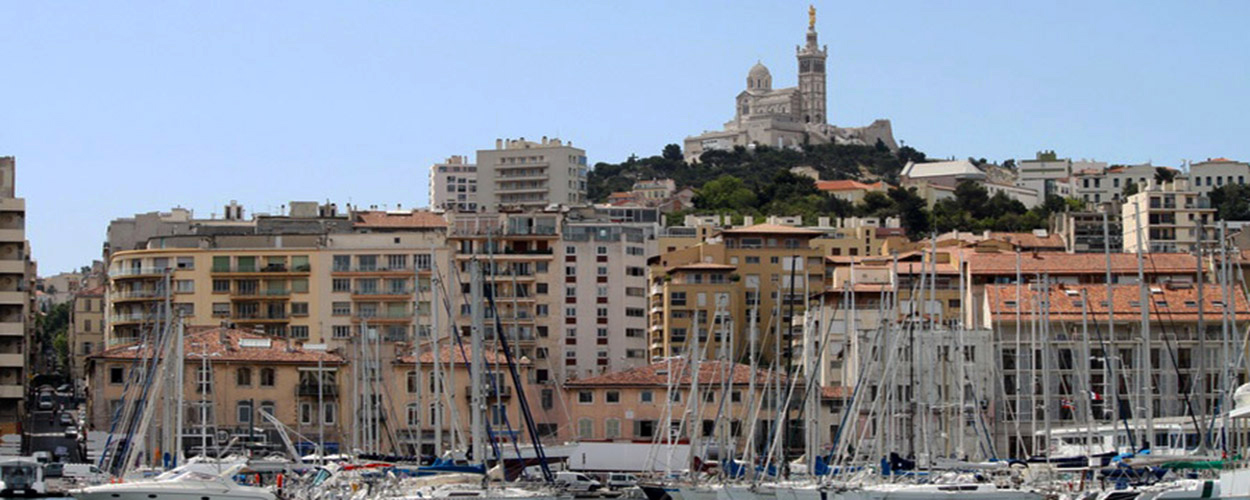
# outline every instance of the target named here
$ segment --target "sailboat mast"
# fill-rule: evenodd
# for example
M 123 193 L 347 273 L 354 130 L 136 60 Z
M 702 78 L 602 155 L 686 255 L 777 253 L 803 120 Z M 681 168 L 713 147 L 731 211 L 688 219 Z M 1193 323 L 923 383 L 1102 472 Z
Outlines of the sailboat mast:
M 485 449 L 484 423 L 482 412 L 484 405 L 482 390 L 483 352 L 482 354 L 483 342 L 482 338 L 484 325 L 483 275 L 480 262 L 475 259 L 470 262 L 472 311 L 470 379 L 471 397 L 471 450 L 475 461 L 485 464 L 487 455 Z
M 1145 280 L 1144 267 L 1144 244 L 1140 211 L 1140 204 L 1134 204 L 1137 239 L 1137 256 L 1141 319 L 1141 355 L 1138 363 L 1140 367 L 1138 383 L 1139 395 L 1143 402 L 1143 411 L 1146 424 L 1146 434 L 1142 444 L 1152 446 L 1155 438 L 1153 414 L 1153 380 L 1152 341 L 1149 321 L 1150 299 L 1150 292 Z
M 431 403 L 433 409 L 434 443 L 434 452 L 436 457 L 441 457 L 443 450 L 443 414 L 441 401 L 443 386 L 441 374 L 441 333 L 438 319 L 440 310 L 439 303 L 439 288 L 442 282 L 439 278 L 437 262 L 432 253 L 431 261 L 431 347 L 433 366 L 433 397 Z

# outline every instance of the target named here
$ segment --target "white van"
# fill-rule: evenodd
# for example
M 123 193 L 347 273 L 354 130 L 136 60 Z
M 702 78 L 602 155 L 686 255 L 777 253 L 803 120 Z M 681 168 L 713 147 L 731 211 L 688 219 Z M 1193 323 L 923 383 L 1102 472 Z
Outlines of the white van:
M 607 475 L 607 486 L 613 490 L 625 489 L 637 486 L 638 479 L 635 475 L 626 473 L 611 473 Z
M 102 484 L 108 480 L 108 475 L 94 465 L 90 464 L 65 464 L 63 470 L 63 477 L 74 479 L 79 482 L 93 485 L 98 484 Z
M 556 484 L 565 487 L 568 491 L 583 492 L 587 492 L 597 490 L 602 486 L 600 482 L 584 474 L 575 472 L 561 471 L 556 474 Z

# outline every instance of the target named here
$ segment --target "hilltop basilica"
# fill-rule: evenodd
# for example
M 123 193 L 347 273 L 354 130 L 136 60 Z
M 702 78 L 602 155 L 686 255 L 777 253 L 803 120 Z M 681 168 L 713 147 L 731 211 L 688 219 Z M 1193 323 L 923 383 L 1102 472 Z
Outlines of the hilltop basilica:
M 819 46 L 815 29 L 815 7 L 809 9 L 809 28 L 806 34 L 806 45 L 795 49 L 798 66 L 798 87 L 773 89 L 771 73 L 763 64 L 757 63 L 748 72 L 745 90 L 737 95 L 734 118 L 720 131 L 711 131 L 684 139 L 685 161 L 696 162 L 703 152 L 716 149 L 729 150 L 736 146 L 766 145 L 780 148 L 787 147 L 796 148 L 805 143 L 824 144 L 830 143 L 874 145 L 879 140 L 892 150 L 897 149 L 889 120 L 879 119 L 866 127 L 846 128 L 830 125 L 826 107 L 827 98 L 826 75 L 827 46 Z

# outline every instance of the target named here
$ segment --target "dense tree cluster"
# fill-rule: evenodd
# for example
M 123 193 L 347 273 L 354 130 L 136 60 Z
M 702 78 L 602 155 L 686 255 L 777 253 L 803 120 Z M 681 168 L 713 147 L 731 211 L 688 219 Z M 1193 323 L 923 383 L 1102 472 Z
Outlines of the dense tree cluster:
M 672 178 L 679 187 L 690 186 L 696 188 L 695 208 L 689 213 L 743 216 L 798 215 L 810 222 L 822 216 L 898 217 L 903 227 L 914 237 L 921 237 L 932 231 L 1025 231 L 1046 227 L 1049 213 L 1071 208 L 1080 209 L 1079 201 L 1052 197 L 1041 206 L 1031 209 L 1001 193 L 991 196 L 978 184 L 966 182 L 956 187 L 954 199 L 938 202 L 931 211 L 914 188 L 893 188 L 886 192 L 870 192 L 856 205 L 818 190 L 813 179 L 789 172 L 793 166 L 813 167 L 824 180 L 850 179 L 871 182 L 879 179 L 895 185 L 904 165 L 909 161 L 925 162 L 925 154 L 907 146 L 892 154 L 885 146 L 818 145 L 796 150 L 759 147 L 752 150 L 739 147 L 731 151 L 707 151 L 696 166 L 686 164 L 677 145 L 669 144 L 660 155 L 640 159 L 634 155 L 619 164 L 599 163 L 590 173 L 588 190 L 592 200 L 603 201 L 611 192 L 631 190 L 634 181 L 658 178 Z M 669 224 L 679 224 L 686 213 L 674 213 L 668 218 Z

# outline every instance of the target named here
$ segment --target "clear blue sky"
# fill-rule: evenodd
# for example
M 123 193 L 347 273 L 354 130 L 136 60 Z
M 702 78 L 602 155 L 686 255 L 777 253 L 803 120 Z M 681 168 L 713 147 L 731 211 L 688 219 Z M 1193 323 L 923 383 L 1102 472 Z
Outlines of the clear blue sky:
M 0 13 L 0 155 L 18 156 L 18 193 L 28 199 L 28 230 L 43 275 L 74 268 L 98 257 L 108 219 L 181 205 L 205 217 L 233 198 L 260 212 L 296 199 L 415 206 L 427 203 L 427 165 L 453 154 L 472 154 L 500 137 L 560 136 L 587 150 L 591 161 L 618 161 L 630 154 L 650 155 L 692 133 L 717 128 L 732 115 L 733 97 L 743 88 L 746 70 L 759 59 L 772 69 L 775 87 L 794 85 L 794 47 L 803 41 L 807 2 L 301 2 L 7 2 Z M 935 157 L 1021 158 L 1045 147 L 1068 157 L 1171 165 L 1217 155 L 1250 160 L 1249 59 L 1245 34 L 1250 2 L 925 1 L 818 2 L 818 31 L 830 50 L 829 115 L 834 124 L 854 126 L 889 117 L 897 137 Z

